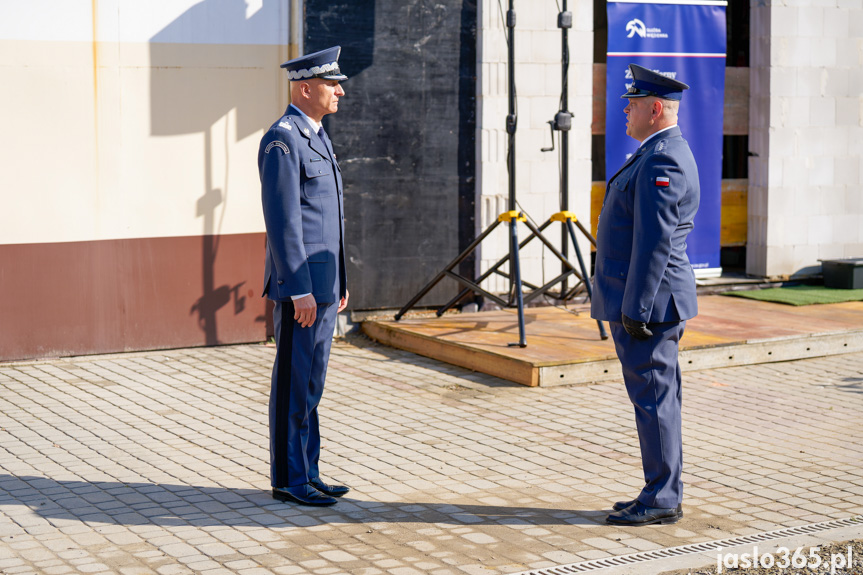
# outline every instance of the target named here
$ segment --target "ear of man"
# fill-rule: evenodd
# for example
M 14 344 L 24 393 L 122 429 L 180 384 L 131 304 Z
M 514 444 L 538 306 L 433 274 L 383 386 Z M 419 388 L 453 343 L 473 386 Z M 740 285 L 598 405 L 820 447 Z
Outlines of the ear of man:
M 299 97 L 303 97 L 308 98 L 310 95 L 310 86 L 308 82 L 299 80 L 301 81 L 292 81 L 290 87 L 292 98 L 295 99 Z
M 655 98 L 652 104 L 652 118 L 659 119 L 663 116 L 664 108 L 665 108 L 664 103 L 660 98 Z

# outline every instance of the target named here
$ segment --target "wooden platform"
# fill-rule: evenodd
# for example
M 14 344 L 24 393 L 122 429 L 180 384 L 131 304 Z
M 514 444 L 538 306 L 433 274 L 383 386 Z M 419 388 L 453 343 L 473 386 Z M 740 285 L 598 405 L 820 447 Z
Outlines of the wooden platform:
M 399 321 L 364 321 L 362 331 L 381 343 L 529 386 L 546 386 L 622 379 L 612 340 L 601 341 L 595 321 L 591 320 L 586 307 L 570 308 L 538 307 L 525 310 L 527 348 L 507 346 L 518 339 L 517 315 L 515 310 L 410 318 Z M 863 351 L 863 302 L 804 306 L 799 307 L 724 296 L 701 296 L 699 300 L 699 316 L 688 322 L 681 346 L 681 362 L 684 370 L 745 365 Z

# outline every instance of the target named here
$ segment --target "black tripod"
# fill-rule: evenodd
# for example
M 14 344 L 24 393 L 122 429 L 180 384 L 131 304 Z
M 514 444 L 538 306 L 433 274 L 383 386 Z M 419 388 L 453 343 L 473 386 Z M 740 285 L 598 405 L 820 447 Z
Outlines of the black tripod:
M 465 287 L 453 305 L 470 292 L 475 292 L 504 307 L 512 307 L 514 302 L 518 310 L 519 341 L 508 345 L 526 347 L 524 320 L 524 300 L 521 281 L 517 225 L 519 221 L 525 222 L 526 218 L 516 210 L 515 138 L 517 123 L 514 69 L 514 30 L 516 22 L 513 0 L 509 0 L 509 7 L 506 16 L 508 55 L 508 114 L 506 118 L 506 128 L 508 135 L 508 153 L 507 157 L 509 198 L 508 205 L 509 211 L 499 215 L 498 219 L 475 239 L 467 248 L 452 261 L 415 295 L 395 316 L 396 322 L 438 283 L 445 277 L 450 277 Z M 464 277 L 453 271 L 487 237 L 503 222 L 510 222 L 510 236 L 509 255 L 501 261 L 509 261 L 509 291 L 507 301 L 485 290 L 478 285 L 488 274 L 474 281 Z M 439 316 L 446 310 L 439 310 Z
M 536 237 L 562 262 L 561 274 L 542 286 L 535 286 L 527 282 L 523 283 L 533 291 L 523 299 L 527 302 L 542 295 L 559 283 L 561 287 L 558 299 L 566 301 L 574 297 L 581 285 L 585 287 L 588 297 L 592 299 L 592 288 L 588 278 L 587 269 L 578 244 L 575 231 L 576 226 L 595 247 L 596 242 L 592 235 L 568 208 L 569 182 L 569 155 L 568 137 L 572 124 L 572 115 L 568 110 L 568 80 L 569 58 L 568 31 L 572 26 L 572 13 L 567 10 L 567 1 L 563 0 L 563 7 L 558 17 L 558 26 L 562 32 L 562 89 L 560 101 L 560 108 L 554 119 L 548 122 L 551 126 L 552 146 L 548 148 L 541 148 L 543 152 L 553 151 L 555 131 L 560 132 L 560 203 L 561 211 L 552 215 L 545 223 L 538 227 L 527 221 L 531 234 L 518 246 L 522 248 Z M 558 251 L 541 233 L 554 222 L 563 223 L 561 242 L 562 249 Z M 437 311 L 439 316 L 468 294 L 469 290 L 463 290 L 455 298 Z M 501 259 L 478 279 L 478 283 L 493 273 L 501 273 L 497 270 L 505 263 L 507 259 Z M 568 246 L 571 239 L 579 266 L 578 271 L 568 259 Z M 597 324 L 601 339 L 608 339 L 608 335 L 602 322 L 597 320 Z M 570 275 L 575 276 L 580 280 L 570 289 L 566 286 Z

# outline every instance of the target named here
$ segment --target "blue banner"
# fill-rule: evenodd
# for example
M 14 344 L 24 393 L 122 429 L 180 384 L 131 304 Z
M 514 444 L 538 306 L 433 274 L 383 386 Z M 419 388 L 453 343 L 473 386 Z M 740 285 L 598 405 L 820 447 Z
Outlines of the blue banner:
M 638 147 L 640 143 L 626 135 L 625 100 L 620 99 L 632 83 L 628 65 L 635 63 L 684 82 L 691 87 L 683 93 L 678 122 L 684 137 L 690 146 L 698 166 L 701 190 L 700 206 L 692 233 L 687 238 L 687 253 L 698 278 L 721 274 L 720 261 L 721 195 L 726 35 L 725 1 L 668 0 L 664 3 L 647 0 L 608 0 L 607 102 L 606 123 L 606 175 L 608 180 Z

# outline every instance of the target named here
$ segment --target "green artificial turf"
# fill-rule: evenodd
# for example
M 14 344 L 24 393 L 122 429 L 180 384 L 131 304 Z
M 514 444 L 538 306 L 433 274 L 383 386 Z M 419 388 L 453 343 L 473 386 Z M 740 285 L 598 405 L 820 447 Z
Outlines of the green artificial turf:
M 758 300 L 798 306 L 805 305 L 835 303 L 863 300 L 863 289 L 838 289 L 821 286 L 799 285 L 793 286 L 745 291 L 733 291 L 725 292 L 721 295 L 748 298 Z

